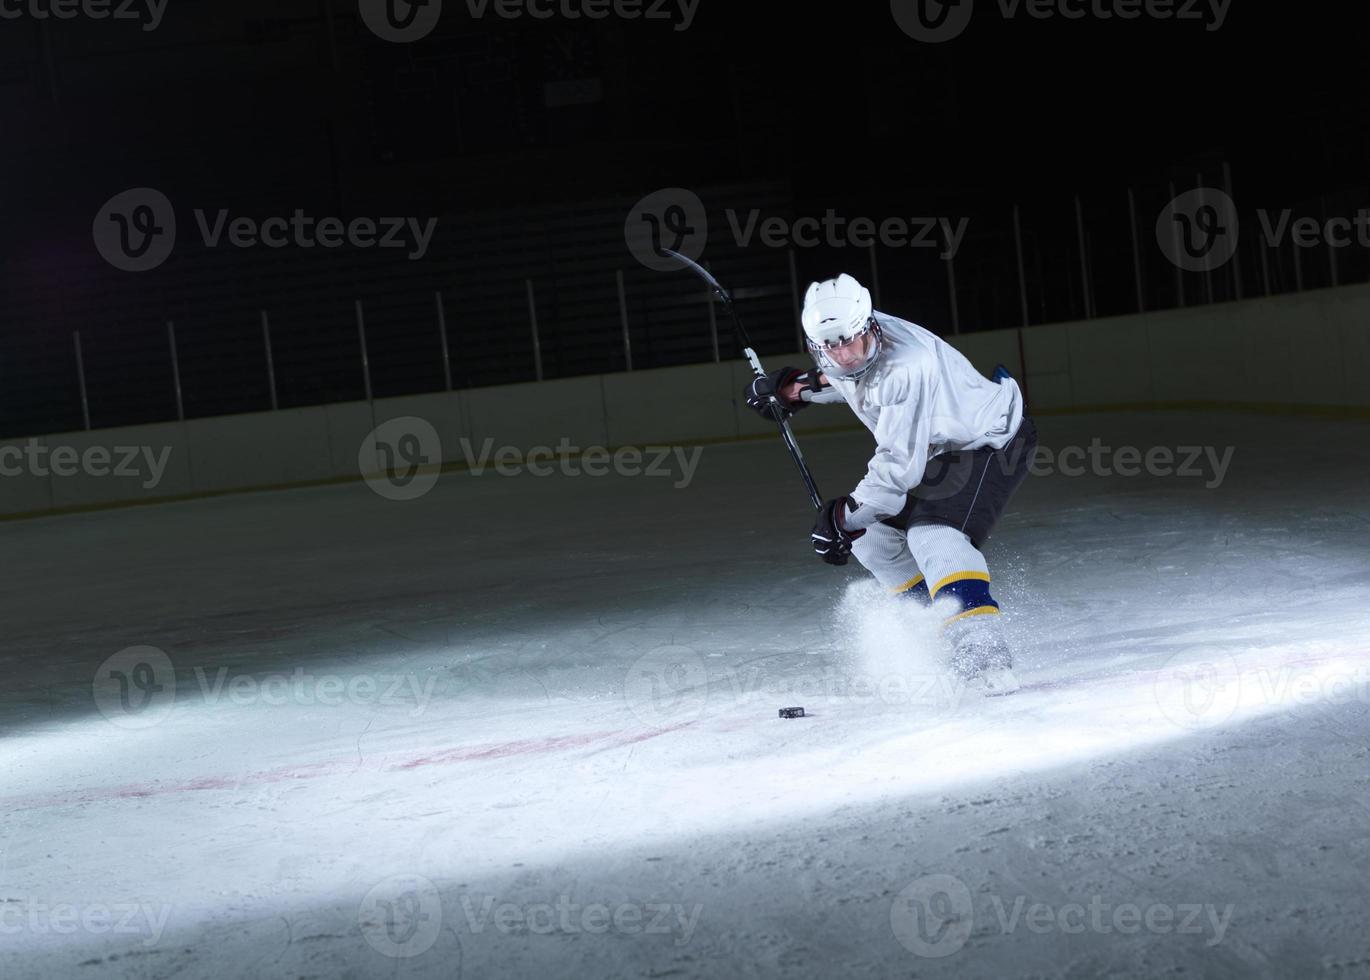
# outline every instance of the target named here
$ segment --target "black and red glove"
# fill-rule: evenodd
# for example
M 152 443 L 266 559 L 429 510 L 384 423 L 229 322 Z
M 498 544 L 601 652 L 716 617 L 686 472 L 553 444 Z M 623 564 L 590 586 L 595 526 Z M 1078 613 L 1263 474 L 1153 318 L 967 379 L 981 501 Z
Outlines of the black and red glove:
M 808 402 L 801 400 L 787 401 L 781 393 L 792 383 L 797 381 L 805 388 L 816 393 L 824 389 L 817 370 L 804 371 L 793 367 L 782 367 L 765 375 L 753 377 L 744 390 L 745 403 L 767 421 L 775 421 L 770 395 L 774 394 L 781 407 L 782 417 L 778 421 L 786 420 L 799 410 L 807 406 Z
M 846 513 L 857 509 L 860 505 L 847 494 L 827 500 L 819 512 L 811 534 L 814 551 L 828 564 L 845 565 L 850 554 L 852 542 L 866 533 L 865 529 L 848 530 L 843 522 Z

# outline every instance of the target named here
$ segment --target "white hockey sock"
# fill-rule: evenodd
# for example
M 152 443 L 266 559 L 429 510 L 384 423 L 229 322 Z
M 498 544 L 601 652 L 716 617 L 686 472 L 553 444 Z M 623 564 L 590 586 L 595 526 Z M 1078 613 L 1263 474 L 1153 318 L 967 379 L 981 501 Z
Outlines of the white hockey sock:
M 907 532 L 908 546 L 924 576 L 934 603 L 941 599 L 948 608 L 948 622 L 966 617 L 998 614 L 998 606 L 989 593 L 990 576 L 983 554 L 971 544 L 968 535 L 950 526 L 940 524 L 912 525 Z M 953 597 L 956 603 L 946 602 Z

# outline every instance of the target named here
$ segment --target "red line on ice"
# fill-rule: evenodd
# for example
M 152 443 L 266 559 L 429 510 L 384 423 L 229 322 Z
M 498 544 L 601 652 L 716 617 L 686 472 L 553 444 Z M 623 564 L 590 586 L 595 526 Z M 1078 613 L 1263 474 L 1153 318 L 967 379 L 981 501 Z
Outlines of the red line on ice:
M 0 798 L 0 810 L 12 811 L 125 799 L 137 799 L 194 791 L 231 789 L 243 786 L 268 784 L 292 780 L 306 780 L 365 771 L 394 772 L 429 766 L 547 753 L 605 742 L 604 748 L 634 744 L 687 727 L 692 721 L 657 729 L 603 731 L 461 747 L 436 753 L 385 761 L 370 765 L 339 761 L 331 761 L 259 771 L 241 776 L 217 775 L 170 781 L 100 787 L 56 793 Z

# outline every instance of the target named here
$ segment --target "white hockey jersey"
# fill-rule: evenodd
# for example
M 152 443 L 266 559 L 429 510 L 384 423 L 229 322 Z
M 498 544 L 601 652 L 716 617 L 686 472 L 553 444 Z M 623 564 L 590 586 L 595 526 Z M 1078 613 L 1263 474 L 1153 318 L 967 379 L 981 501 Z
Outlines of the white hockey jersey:
M 828 381 L 875 436 L 876 448 L 866 474 L 851 495 L 861 506 L 847 523 L 854 528 L 865 527 L 904 508 L 908 492 L 921 482 L 929 459 L 942 452 L 983 447 L 1003 448 L 1016 433 L 1023 416 L 1023 396 L 1012 377 L 996 383 L 980 374 L 964 355 L 929 331 L 913 323 L 876 311 L 874 315 L 882 332 L 881 353 L 875 366 L 857 382 L 832 377 Z M 815 401 L 836 400 L 826 392 Z

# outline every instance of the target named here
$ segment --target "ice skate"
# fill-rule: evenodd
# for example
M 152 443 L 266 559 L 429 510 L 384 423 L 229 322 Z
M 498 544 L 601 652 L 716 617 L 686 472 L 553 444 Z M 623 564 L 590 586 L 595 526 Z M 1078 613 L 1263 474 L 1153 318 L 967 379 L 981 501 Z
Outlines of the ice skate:
M 952 622 L 946 629 L 946 635 L 952 646 L 950 666 L 954 674 L 967 684 L 968 688 L 978 691 L 986 696 L 1002 696 L 1016 692 L 1020 686 L 1014 674 L 1012 652 L 1004 638 L 1001 624 L 997 615 L 971 616 Z

